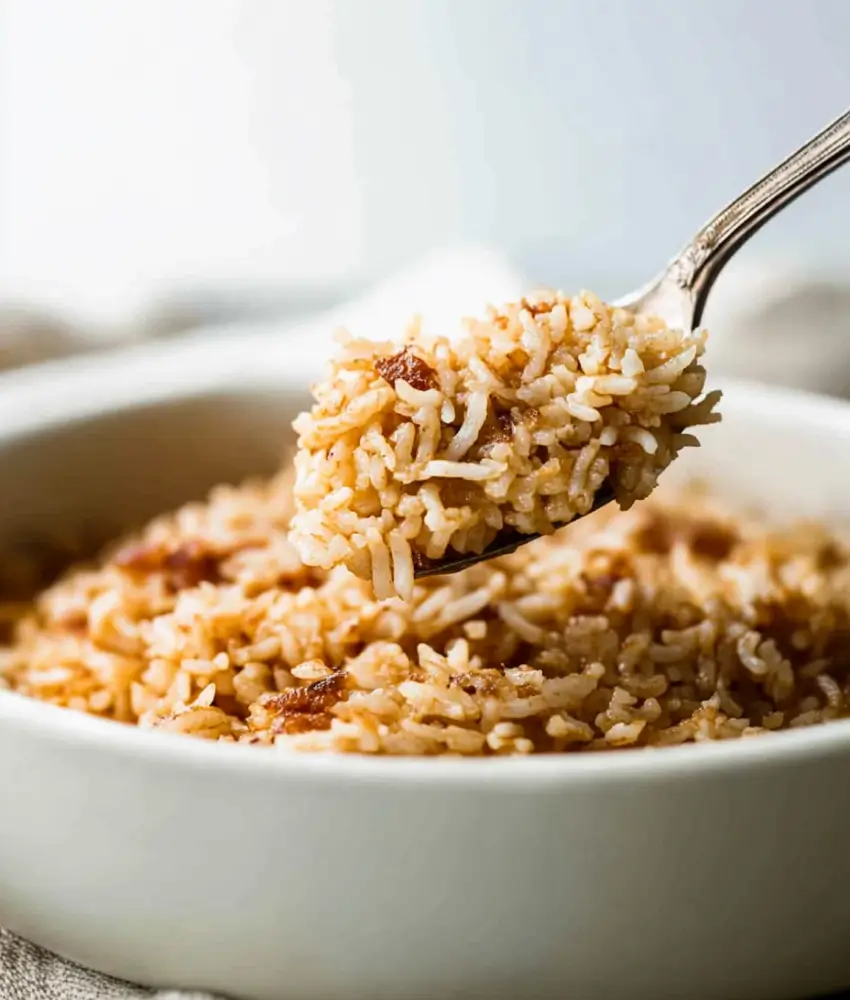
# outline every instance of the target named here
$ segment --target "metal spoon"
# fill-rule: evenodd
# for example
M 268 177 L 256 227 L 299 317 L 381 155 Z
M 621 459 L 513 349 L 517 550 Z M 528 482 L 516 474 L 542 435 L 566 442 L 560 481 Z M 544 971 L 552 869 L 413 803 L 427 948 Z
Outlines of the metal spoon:
M 847 111 L 714 216 L 653 281 L 615 301 L 614 305 L 634 312 L 658 315 L 671 327 L 690 331 L 699 325 L 711 288 L 724 266 L 747 240 L 782 209 L 850 158 L 850 111 Z M 416 578 L 459 571 L 479 562 L 509 553 L 540 536 L 534 534 L 522 535 L 512 529 L 506 529 L 480 554 L 459 554 L 421 566 L 416 571 Z M 613 500 L 613 490 L 603 487 L 597 494 L 589 514 Z

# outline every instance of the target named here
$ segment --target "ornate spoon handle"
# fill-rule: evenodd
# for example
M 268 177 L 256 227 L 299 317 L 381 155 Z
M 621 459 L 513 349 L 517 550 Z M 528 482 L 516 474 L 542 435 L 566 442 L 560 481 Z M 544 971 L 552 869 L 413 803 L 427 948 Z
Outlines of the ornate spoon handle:
M 693 240 L 670 265 L 668 275 L 692 293 L 694 305 L 693 325 L 698 326 L 711 285 L 731 256 L 763 225 L 789 203 L 850 159 L 850 111 L 847 111 L 767 174 L 712 218 L 697 234 Z

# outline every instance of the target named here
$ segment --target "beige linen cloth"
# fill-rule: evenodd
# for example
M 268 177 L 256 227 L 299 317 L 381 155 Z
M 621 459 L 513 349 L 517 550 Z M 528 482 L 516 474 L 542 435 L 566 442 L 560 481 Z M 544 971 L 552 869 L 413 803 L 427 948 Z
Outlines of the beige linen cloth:
M 712 372 L 770 381 L 838 395 L 850 396 L 850 282 L 804 275 L 787 267 L 761 264 L 738 270 L 723 279 L 713 297 L 707 320 L 711 333 L 708 361 Z M 466 253 L 432 261 L 381 288 L 376 292 L 329 315 L 329 324 L 338 322 L 349 313 L 385 328 L 408 308 L 417 309 L 416 289 L 427 288 L 426 300 L 437 298 L 449 312 L 462 301 L 464 311 L 474 309 L 476 298 L 512 297 L 525 286 L 521 278 L 499 259 L 490 254 Z M 154 990 L 125 983 L 84 969 L 0 929 L 0 1000 L 211 1000 L 210 994 Z M 0 370 L 49 359 L 121 341 L 119 337 L 94 339 L 53 321 L 45 322 L 32 314 L 0 311 Z M 446 274 L 452 275 L 452 288 L 446 287 Z M 329 344 L 319 344 L 318 350 L 327 350 Z
M 210 994 L 167 990 L 159 991 L 136 986 L 87 970 L 73 963 L 63 960 L 36 946 L 0 929 L 0 1000 L 213 1000 Z
M 850 396 L 850 274 L 828 273 L 814 266 L 802 266 L 786 259 L 745 259 L 731 263 L 713 291 L 705 320 L 710 332 L 708 362 L 712 374 L 752 379 L 845 397 Z M 127 323 L 126 327 L 94 330 L 33 310 L 0 305 L 0 371 L 85 351 L 113 347 L 148 337 L 166 338 L 210 320 L 230 320 L 238 309 L 230 302 L 217 312 L 214 304 L 166 306 L 150 318 Z M 361 299 L 334 308 L 330 314 L 334 323 L 342 322 L 353 305 L 362 317 L 374 311 L 383 319 L 400 315 L 399 304 L 407 302 L 415 312 L 419 304 L 413 289 L 423 285 L 452 303 L 458 299 L 460 286 L 471 277 L 472 302 L 476 290 L 486 288 L 502 289 L 509 296 L 530 286 L 521 274 L 494 253 L 474 249 L 438 254 L 393 279 Z M 305 312 L 305 302 L 296 300 L 288 310 L 295 314 Z M 447 296 L 443 296 L 449 273 L 454 274 Z M 262 303 L 246 312 L 263 315 Z

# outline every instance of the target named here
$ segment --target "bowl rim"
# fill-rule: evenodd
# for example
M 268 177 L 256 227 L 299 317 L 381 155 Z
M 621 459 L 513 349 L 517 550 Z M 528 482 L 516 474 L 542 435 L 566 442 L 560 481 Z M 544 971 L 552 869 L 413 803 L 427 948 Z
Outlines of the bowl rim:
M 651 749 L 501 758 L 408 758 L 329 753 L 299 753 L 231 744 L 223 745 L 167 733 L 156 733 L 58 707 L 0 688 L 0 725 L 13 727 L 19 735 L 54 743 L 59 747 L 87 749 L 157 765 L 210 769 L 247 779 L 395 785 L 421 785 L 526 792 L 583 785 L 634 784 L 646 781 L 690 780 L 742 769 L 768 769 L 850 753 L 850 719 L 750 738 Z M 283 350 L 275 328 L 241 325 L 216 335 L 215 345 L 203 337 L 51 363 L 0 375 L 0 445 L 81 420 L 221 390 L 239 390 L 242 377 L 252 389 L 278 385 L 289 391 L 303 391 L 317 372 L 316 358 Z M 720 378 L 716 381 L 735 410 L 784 422 L 790 419 L 850 437 L 850 402 L 800 390 Z
M 240 744 L 224 744 L 168 733 L 157 733 L 45 703 L 11 692 L 0 690 L 0 724 L 14 729 L 16 735 L 53 745 L 57 750 L 74 749 L 108 753 L 111 758 L 173 769 L 213 771 L 245 780 L 265 780 L 330 785 L 432 786 L 489 791 L 531 792 L 586 786 L 630 785 L 683 780 L 688 782 L 741 771 L 761 773 L 850 754 L 850 718 L 756 737 L 659 748 L 623 749 L 592 753 L 530 755 L 526 757 L 382 757 L 358 754 L 289 752 Z

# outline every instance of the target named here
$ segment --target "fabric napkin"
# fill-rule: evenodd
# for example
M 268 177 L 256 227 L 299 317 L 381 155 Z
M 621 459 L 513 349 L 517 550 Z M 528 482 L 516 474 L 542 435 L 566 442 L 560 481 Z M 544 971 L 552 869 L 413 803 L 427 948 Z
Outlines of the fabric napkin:
M 137 986 L 85 969 L 74 963 L 66 961 L 0 928 L 0 1000 L 218 1000 L 207 993 L 173 991 L 169 990 L 159 991 Z
M 844 397 L 850 397 L 850 274 L 787 258 L 743 256 L 730 264 L 712 291 L 705 320 L 710 333 L 708 361 L 712 374 L 763 381 Z M 301 332 L 300 344 L 309 344 L 319 358 L 331 350 L 331 332 L 336 325 L 350 325 L 359 333 L 382 338 L 399 332 L 412 314 L 425 307 L 431 327 L 442 329 L 453 317 L 477 311 L 485 300 L 508 300 L 528 289 L 534 282 L 493 252 L 473 247 L 437 253 L 357 298 L 327 311 L 322 317 L 289 319 L 285 313 L 267 326 L 282 337 Z M 162 322 L 136 319 L 109 329 L 90 329 L 74 321 L 0 302 L 0 372 L 37 362 L 163 337 Z M 198 323 L 210 318 L 232 321 L 236 307 L 226 306 L 223 311 L 210 307 L 185 312 L 183 329 L 193 335 Z M 253 314 L 249 301 L 244 313 Z
M 308 309 L 301 300 L 282 299 L 280 309 L 269 320 L 266 309 L 253 308 L 250 296 L 240 305 L 186 307 L 177 331 L 167 331 L 156 317 L 167 305 L 151 311 L 152 319 L 136 318 L 108 327 L 87 325 L 76 316 L 67 319 L 35 307 L 0 301 L 0 372 L 47 361 L 166 339 L 174 343 L 201 336 L 211 339 L 235 333 L 263 331 L 279 337 L 296 336 L 299 344 L 323 358 L 332 347 L 334 327 L 351 326 L 360 335 L 382 338 L 400 335 L 413 315 L 423 311 L 428 325 L 440 331 L 463 315 L 478 313 L 485 302 L 506 301 L 521 295 L 526 286 L 519 271 L 498 254 L 472 245 L 433 253 L 356 296 L 336 305 Z M 337 298 L 331 290 L 331 303 Z

